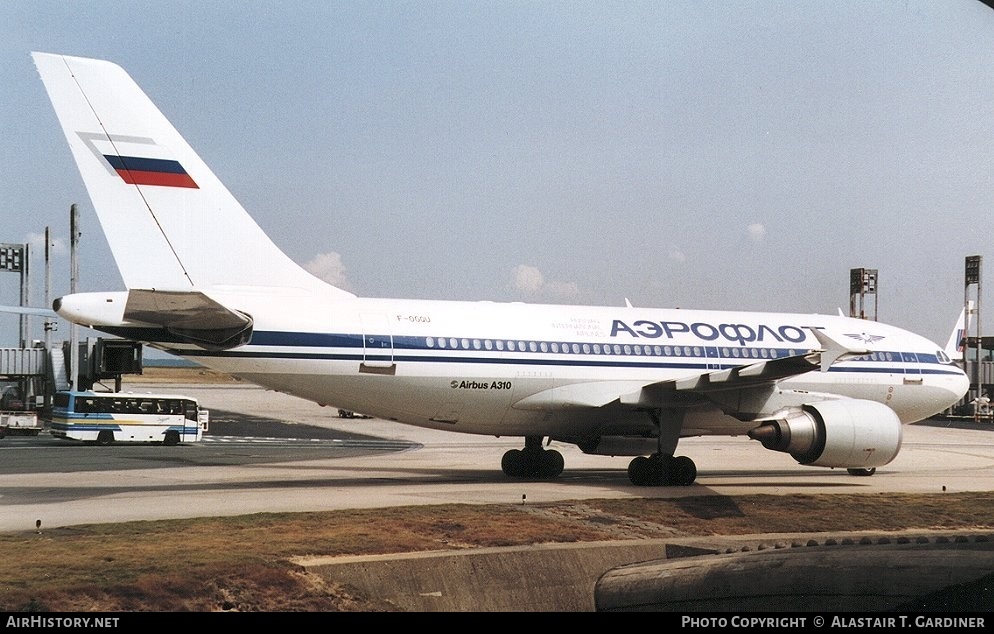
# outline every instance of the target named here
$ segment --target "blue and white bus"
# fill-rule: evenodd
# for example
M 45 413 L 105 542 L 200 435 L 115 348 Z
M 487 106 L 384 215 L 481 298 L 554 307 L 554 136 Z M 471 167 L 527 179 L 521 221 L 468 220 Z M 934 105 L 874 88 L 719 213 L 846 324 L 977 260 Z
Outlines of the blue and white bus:
M 54 394 L 51 415 L 46 425 L 52 436 L 102 445 L 114 443 L 151 442 L 167 445 L 200 441 L 204 432 L 208 429 L 209 411 L 200 407 L 196 399 L 181 395 L 165 394 L 80 391 L 63 391 Z

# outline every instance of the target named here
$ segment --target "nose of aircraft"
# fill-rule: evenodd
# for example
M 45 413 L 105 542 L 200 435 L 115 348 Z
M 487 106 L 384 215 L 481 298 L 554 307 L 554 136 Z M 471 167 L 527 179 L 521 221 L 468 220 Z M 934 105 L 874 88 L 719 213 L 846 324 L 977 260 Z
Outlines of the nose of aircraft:
M 920 391 L 916 389 L 909 393 L 919 395 L 908 400 L 903 400 L 896 408 L 903 423 L 917 422 L 940 414 L 960 402 L 970 387 L 970 380 L 962 370 L 953 365 L 949 365 L 942 373 L 937 373 L 926 376 L 920 386 L 925 388 Z M 896 401 L 891 406 L 898 405 Z
M 971 381 L 962 370 L 952 381 L 952 385 L 951 390 L 956 398 L 950 404 L 950 406 L 961 400 L 968 391 L 971 385 Z
M 968 376 L 962 370 L 957 368 L 958 372 L 949 374 L 942 377 L 940 385 L 943 391 L 944 398 L 942 400 L 943 406 L 940 411 L 947 409 L 960 402 L 967 393 L 971 386 L 971 382 Z

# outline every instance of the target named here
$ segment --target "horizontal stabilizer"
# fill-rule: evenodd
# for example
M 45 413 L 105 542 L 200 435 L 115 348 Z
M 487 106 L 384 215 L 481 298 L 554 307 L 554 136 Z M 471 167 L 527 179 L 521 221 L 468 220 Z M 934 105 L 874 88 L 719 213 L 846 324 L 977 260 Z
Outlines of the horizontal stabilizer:
M 52 318 L 58 317 L 58 314 L 54 310 L 43 308 L 16 306 L 0 306 L 0 313 L 6 313 L 41 316 Z
M 253 329 L 253 320 L 249 315 L 226 307 L 199 291 L 168 291 L 148 289 L 134 289 L 124 292 L 70 294 L 56 299 L 53 306 L 59 316 L 74 323 L 113 332 L 125 328 L 160 328 L 185 342 L 192 343 L 205 349 L 218 350 L 230 348 L 248 343 Z
M 209 349 L 225 349 L 248 343 L 251 337 L 253 322 L 252 318 L 243 313 L 229 309 L 200 292 L 162 291 L 146 289 L 132 289 L 128 293 L 124 316 L 127 320 L 159 325 L 188 341 Z

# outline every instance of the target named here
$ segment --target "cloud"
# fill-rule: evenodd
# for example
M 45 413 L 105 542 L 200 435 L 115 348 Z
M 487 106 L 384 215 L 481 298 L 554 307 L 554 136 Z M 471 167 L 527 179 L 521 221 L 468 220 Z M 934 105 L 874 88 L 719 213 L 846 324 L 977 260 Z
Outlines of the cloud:
M 684 252 L 680 249 L 676 247 L 672 247 L 668 254 L 668 258 L 673 261 L 678 262 L 686 262 L 686 256 Z
M 535 296 L 559 299 L 574 299 L 580 295 L 579 286 L 574 282 L 567 282 L 547 280 L 538 268 L 530 265 L 521 264 L 513 268 L 511 274 L 511 286 L 513 290 L 528 296 Z
M 544 277 L 540 271 L 535 267 L 527 265 L 519 265 L 512 270 L 512 287 L 516 290 L 524 292 L 528 294 L 535 294 L 539 292 L 544 283 Z
M 747 232 L 750 239 L 754 242 L 762 242 L 766 234 L 766 227 L 761 223 L 755 223 L 748 225 Z
M 319 278 L 341 289 L 351 291 L 351 283 L 347 280 L 346 273 L 346 269 L 342 261 L 341 255 L 336 252 L 323 253 L 314 257 L 304 265 L 305 269 Z

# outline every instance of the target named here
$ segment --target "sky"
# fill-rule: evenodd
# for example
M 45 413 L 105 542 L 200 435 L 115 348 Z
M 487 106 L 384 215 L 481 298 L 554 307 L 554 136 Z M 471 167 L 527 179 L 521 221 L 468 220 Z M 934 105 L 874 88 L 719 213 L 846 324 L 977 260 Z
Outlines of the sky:
M 878 295 L 865 298 L 867 315 L 945 343 L 967 296 L 981 299 L 981 331 L 994 335 L 994 304 L 982 295 L 994 286 L 990 212 L 994 211 L 994 10 L 977 0 L 728 1 L 329 1 L 210 0 L 130 1 L 6 0 L 0 4 L 0 154 L 7 157 L 0 184 L 0 243 L 31 244 L 31 305 L 46 306 L 43 233 L 50 228 L 49 300 L 69 291 L 69 206 L 79 205 L 79 290 L 125 290 L 29 52 L 38 51 L 111 59 L 127 70 L 268 234 L 290 257 L 324 279 L 362 296 L 602 305 L 830 313 L 849 312 L 850 269 L 877 269 Z M 0 304 L 17 304 L 19 277 L 0 272 Z M 0 315 L 0 346 L 17 346 L 17 317 Z M 980 286 L 964 284 L 965 257 L 983 257 Z M 42 339 L 40 320 L 31 335 Z

